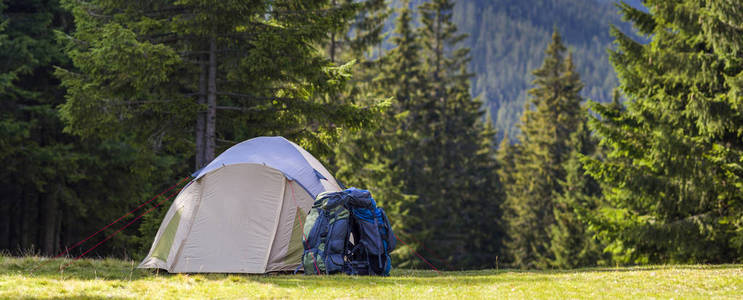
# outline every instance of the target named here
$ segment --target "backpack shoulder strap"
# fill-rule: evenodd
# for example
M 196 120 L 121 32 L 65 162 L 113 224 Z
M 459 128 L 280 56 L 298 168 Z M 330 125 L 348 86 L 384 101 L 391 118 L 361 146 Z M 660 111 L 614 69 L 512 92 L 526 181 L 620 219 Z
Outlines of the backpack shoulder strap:
M 388 251 L 390 252 L 395 249 L 396 245 L 396 238 L 391 228 L 391 226 L 388 218 L 385 211 L 382 208 L 378 207 L 377 209 L 379 210 L 382 216 L 383 220 L 383 224 L 382 224 L 385 228 L 387 232 L 386 231 L 386 236 L 384 237 L 387 242 L 389 248 Z

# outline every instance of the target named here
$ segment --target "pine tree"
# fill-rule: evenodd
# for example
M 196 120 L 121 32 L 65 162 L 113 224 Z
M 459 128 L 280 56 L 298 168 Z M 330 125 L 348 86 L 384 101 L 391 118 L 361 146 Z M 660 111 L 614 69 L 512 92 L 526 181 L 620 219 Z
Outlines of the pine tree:
M 508 250 L 508 246 L 511 240 L 509 236 L 509 219 L 516 215 L 514 208 L 508 200 L 511 195 L 516 195 L 520 187 L 516 185 L 516 158 L 520 156 L 520 144 L 512 144 L 507 132 L 505 133 L 498 147 L 496 158 L 499 167 L 498 172 L 505 199 L 499 208 L 501 212 L 503 227 L 505 230 L 505 235 L 503 241 L 505 251 L 501 251 L 503 255 L 500 257 L 501 263 L 511 264 L 514 259 Z
M 505 133 L 498 147 L 497 154 L 497 160 L 500 166 L 498 173 L 501 179 L 501 182 L 506 189 L 516 188 L 514 175 L 516 170 L 515 159 L 519 154 L 519 144 L 513 145 L 507 132 Z M 507 192 L 510 193 L 515 193 L 515 190 Z
M 415 103 L 411 112 L 415 121 L 410 124 L 418 139 L 410 148 L 416 157 L 412 158 L 409 170 L 417 170 L 409 178 L 410 194 L 418 195 L 415 205 L 411 207 L 411 214 L 421 216 L 421 227 L 411 229 L 411 234 L 423 244 L 437 246 L 427 248 L 435 264 L 450 266 L 475 267 L 492 266 L 498 253 L 489 247 L 498 245 L 500 226 L 495 220 L 500 212 L 496 209 L 502 200 L 498 188 L 494 150 L 491 144 L 481 141 L 493 132 L 484 132 L 482 102 L 478 99 L 473 99 L 470 94 L 469 49 L 459 45 L 466 35 L 460 34 L 452 20 L 453 2 L 446 0 L 437 0 L 421 4 L 418 9 L 422 25 L 418 30 L 421 45 L 423 78 L 421 85 L 422 96 Z
M 549 266 L 560 268 L 572 268 L 590 266 L 606 262 L 607 257 L 603 253 L 604 245 L 598 242 L 594 232 L 589 230 L 588 216 L 594 214 L 600 202 L 601 189 L 597 182 L 585 172 L 583 162 L 586 157 L 597 158 L 596 141 L 591 135 L 585 118 L 575 132 L 571 135 L 570 142 L 571 151 L 567 160 L 563 164 L 566 176 L 560 183 L 563 193 L 555 195 L 553 213 L 555 221 L 550 228 L 550 251 L 553 258 L 549 262 Z M 587 111 L 583 112 L 587 115 Z
M 530 97 L 519 127 L 521 131 L 519 138 L 521 143 L 519 154 L 514 160 L 515 171 L 511 180 L 516 187 L 510 189 L 507 200 L 508 204 L 509 241 L 508 246 L 514 265 L 525 268 L 546 267 L 553 256 L 550 250 L 550 227 L 556 222 L 553 213 L 555 205 L 555 195 L 561 195 L 563 191 L 560 181 L 564 181 L 566 174 L 563 164 L 567 161 L 571 151 L 570 136 L 577 130 L 583 115 L 580 106 L 582 99 L 579 94 L 582 87 L 579 76 L 574 70 L 571 55 L 565 56 L 565 48 L 559 34 L 555 30 L 551 43 L 545 51 L 546 56 L 542 66 L 534 71 L 534 87 L 529 92 Z
M 57 32 L 68 33 L 72 30 L 72 17 L 62 9 L 57 1 L 24 1 L 4 1 L 0 6 L 0 56 L 4 62 L 0 68 L 0 95 L 3 99 L 0 109 L 0 158 L 4 163 L 0 176 L 0 249 L 17 255 L 28 251 L 38 251 L 44 255 L 56 255 L 61 249 L 90 235 L 93 229 L 100 228 L 132 207 L 133 202 L 137 202 L 173 179 L 174 173 L 184 171 L 174 164 L 175 157 L 171 155 L 158 155 L 129 146 L 128 134 L 99 138 L 81 139 L 63 132 L 64 125 L 56 108 L 64 102 L 64 91 L 53 74 L 55 66 L 70 67 L 70 61 L 64 52 L 64 44 L 57 42 Z M 101 253 L 122 255 L 123 250 L 135 245 L 128 230 L 100 248 Z M 94 238 L 69 254 L 76 255 L 101 240 Z
M 384 57 L 380 57 L 377 64 L 366 64 L 363 73 L 370 74 L 369 70 L 379 69 L 379 75 L 366 85 L 357 94 L 359 103 L 368 103 L 379 98 L 388 98 L 385 110 L 379 114 L 369 130 L 351 130 L 344 133 L 336 153 L 337 177 L 350 186 L 359 186 L 371 190 L 374 196 L 389 215 L 393 229 L 409 246 L 400 243 L 394 254 L 396 266 L 405 267 L 417 262 L 413 252 L 418 249 L 416 241 L 409 240 L 406 230 L 419 222 L 417 217 L 408 213 L 410 202 L 415 199 L 415 195 L 406 194 L 407 176 L 411 171 L 406 163 L 413 155 L 406 150 L 405 146 L 415 139 L 414 135 L 408 128 L 410 124 L 410 106 L 419 93 L 418 88 L 421 76 L 419 53 L 420 49 L 411 26 L 411 12 L 404 8 L 399 12 L 391 42 L 394 46 Z
M 466 163 L 471 166 L 468 181 L 463 190 L 468 191 L 464 207 L 465 216 L 465 228 L 469 228 L 467 235 L 468 242 L 466 248 L 467 254 L 460 265 L 470 268 L 496 268 L 506 253 L 504 244 L 506 235 L 502 206 L 506 196 L 499 173 L 501 166 L 496 156 L 495 138 L 497 134 L 489 113 L 484 120 L 476 123 L 475 130 L 480 132 L 479 142 L 477 146 L 476 154 Z
M 64 64 L 66 60 L 54 38 L 53 29 L 62 29 L 61 24 L 53 24 L 54 15 L 63 17 L 58 5 L 44 1 L 5 1 L 0 6 L 2 17 L 0 28 L 0 56 L 3 62 L 0 72 L 0 93 L 3 99 L 0 108 L 0 158 L 5 163 L 0 176 L 0 220 L 0 248 L 15 251 L 36 248 L 46 255 L 56 251 L 60 237 L 60 210 L 65 197 L 61 194 L 65 188 L 64 179 L 68 179 L 59 166 L 74 162 L 76 155 L 68 138 L 61 134 L 58 119 L 54 107 L 58 100 L 59 91 L 49 73 L 49 64 Z
M 262 1 L 244 2 L 162 1 L 130 2 L 98 0 L 87 2 L 70 1 L 66 4 L 75 16 L 77 30 L 69 39 L 70 43 L 68 52 L 77 70 L 60 69 L 56 72 L 68 90 L 67 102 L 62 106 L 63 116 L 68 123 L 67 131 L 84 136 L 99 136 L 117 132 L 132 132 L 140 141 L 156 148 L 167 147 L 194 153 L 196 168 L 208 162 L 221 150 L 241 140 L 260 135 L 283 135 L 317 152 L 328 152 L 327 143 L 335 138 L 337 127 L 363 125 L 369 118 L 365 111 L 351 104 L 334 102 L 328 95 L 334 95 L 342 88 L 350 66 L 334 66 L 313 48 L 327 39 L 326 32 L 342 27 L 355 12 L 352 6 L 328 10 L 329 1 Z
M 464 37 L 456 33 L 456 28 L 451 21 L 451 2 L 438 0 L 435 4 L 424 4 L 418 9 L 428 14 L 428 18 L 440 18 L 441 24 L 414 28 L 412 15 L 408 3 L 404 3 L 398 12 L 394 31 L 390 39 L 393 47 L 377 60 L 378 73 L 367 91 L 370 98 L 386 98 L 391 101 L 383 116 L 375 122 L 377 126 L 373 132 L 352 132 L 353 138 L 344 137 L 344 149 L 338 156 L 339 172 L 345 180 L 354 184 L 361 183 L 380 189 L 381 193 L 393 197 L 385 202 L 395 210 L 392 219 L 398 236 L 405 242 L 395 254 L 395 264 L 404 267 L 420 267 L 424 264 L 413 255 L 413 251 L 423 254 L 439 266 L 484 267 L 494 266 L 501 247 L 502 230 L 499 223 L 502 194 L 499 188 L 493 142 L 494 130 L 483 123 L 482 103 L 470 95 L 470 74 L 467 70 L 468 50 L 456 45 Z M 427 59 L 435 55 L 440 56 L 438 61 Z M 427 47 L 435 43 L 439 43 L 440 47 Z M 434 25 L 435 20 L 424 21 Z
M 349 19 L 334 31 L 330 32 L 330 37 L 327 44 L 328 51 L 328 55 L 333 62 L 343 62 L 354 59 L 361 65 L 359 69 L 364 70 L 370 67 L 370 63 L 381 57 L 381 46 L 385 36 L 384 28 L 391 11 L 387 4 L 388 0 L 364 0 L 360 1 L 346 0 L 334 0 L 331 7 L 335 9 L 350 9 L 355 12 L 355 16 Z
M 606 161 L 593 160 L 587 166 L 593 176 L 605 185 L 606 203 L 592 222 L 618 260 L 625 263 L 678 262 L 690 263 L 739 261 L 743 254 L 742 196 L 743 179 L 740 158 L 743 153 L 741 133 L 740 79 L 743 75 L 743 62 L 741 58 L 741 4 L 734 1 L 646 1 L 649 13 L 624 5 L 620 6 L 624 16 L 631 21 L 639 32 L 650 37 L 650 42 L 645 45 L 614 28 L 617 49 L 610 53 L 611 61 L 620 78 L 622 94 L 627 98 L 626 108 L 596 104 L 591 108 L 601 116 L 592 120 L 592 127 L 601 137 L 608 150 Z

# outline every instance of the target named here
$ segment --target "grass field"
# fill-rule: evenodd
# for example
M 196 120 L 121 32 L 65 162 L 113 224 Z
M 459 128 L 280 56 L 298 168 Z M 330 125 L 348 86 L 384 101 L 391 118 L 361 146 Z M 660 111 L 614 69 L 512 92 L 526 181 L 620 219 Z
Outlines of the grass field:
M 475 298 L 659 298 L 667 299 L 692 298 L 743 298 L 743 265 L 714 265 L 656 266 L 621 268 L 587 269 L 564 271 L 539 271 L 495 270 L 455 272 L 445 272 L 439 275 L 432 271 L 408 270 L 394 270 L 391 277 L 315 276 L 289 275 L 166 274 L 136 269 L 136 262 L 110 259 L 77 261 L 63 271 L 58 268 L 68 261 L 59 259 L 49 262 L 32 274 L 28 272 L 43 260 L 33 257 L 17 258 L 0 256 L 0 299 L 14 298 L 267 298 L 335 299 L 340 298 L 407 299 L 426 299 L 433 298 L 457 300 Z

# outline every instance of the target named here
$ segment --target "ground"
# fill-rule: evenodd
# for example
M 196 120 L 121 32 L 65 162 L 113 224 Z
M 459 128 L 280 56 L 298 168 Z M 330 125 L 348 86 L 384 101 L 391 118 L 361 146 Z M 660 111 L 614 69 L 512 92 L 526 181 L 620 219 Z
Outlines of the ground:
M 437 273 L 433 271 L 395 269 L 391 277 L 271 275 L 183 274 L 168 274 L 136 269 L 136 262 L 111 259 L 89 259 L 76 261 L 62 271 L 58 269 L 70 260 L 47 260 L 34 257 L 19 258 L 0 256 L 0 299 L 14 298 L 249 298 L 335 299 L 340 298 L 399 299 L 437 298 L 453 300 L 487 298 L 650 298 L 743 298 L 743 265 L 697 265 L 596 268 L 556 271 L 483 270 Z M 42 262 L 46 262 L 33 273 L 29 272 Z

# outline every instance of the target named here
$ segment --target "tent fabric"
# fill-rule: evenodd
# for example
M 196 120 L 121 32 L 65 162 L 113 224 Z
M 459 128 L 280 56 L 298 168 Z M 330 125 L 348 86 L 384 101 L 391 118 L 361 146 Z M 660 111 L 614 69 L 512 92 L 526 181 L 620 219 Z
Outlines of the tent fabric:
M 336 180 L 315 158 L 303 149 L 281 137 L 261 137 L 241 143 L 229 149 L 200 171 L 197 175 L 177 196 L 162 222 L 149 253 L 138 267 L 164 269 L 170 272 L 259 273 L 278 271 L 294 271 L 300 264 L 302 249 L 301 239 L 302 225 L 315 197 L 309 192 L 341 191 Z M 288 155 L 283 160 L 278 154 Z M 274 146 L 277 151 L 267 151 Z
M 320 162 L 305 150 L 292 142 L 282 137 L 258 137 L 240 143 L 230 148 L 221 154 L 205 167 L 192 175 L 197 179 L 216 169 L 233 164 L 248 163 L 265 164 L 281 171 L 291 180 L 295 181 L 307 191 L 313 198 L 326 189 L 338 184 L 333 180 L 325 180 L 327 187 L 323 185 L 322 179 L 333 178 Z
M 173 218 L 171 218 L 163 232 L 162 238 L 155 245 L 153 249 L 152 257 L 158 258 L 162 260 L 167 260 L 170 251 L 172 247 L 172 244 L 175 238 L 175 234 L 180 223 L 180 211 L 175 209 L 175 214 Z
M 314 200 L 302 189 L 295 182 L 287 180 L 282 209 L 280 217 L 280 222 L 276 231 L 276 236 L 273 242 L 272 249 L 267 268 L 267 271 L 271 271 L 294 270 L 301 260 L 303 249 L 301 242 L 302 227 L 300 226 L 304 221 L 312 206 Z M 300 236 L 300 241 L 295 240 L 298 233 Z M 301 215 L 301 219 L 297 219 L 297 215 Z
M 170 269 L 170 265 L 166 262 L 171 262 L 175 259 L 176 253 L 173 249 L 178 249 L 185 238 L 188 229 L 198 204 L 201 193 L 202 184 L 198 181 L 192 181 L 182 189 L 167 212 L 155 237 L 152 248 L 149 254 L 138 267 L 143 268 L 149 268 Z M 170 243 L 167 259 L 156 257 L 156 251 L 160 244 L 165 242 L 164 237 L 166 236 L 167 224 L 169 224 L 176 214 L 180 214 L 180 220 L 176 230 L 175 236 Z
M 228 168 L 222 168 L 204 177 L 204 189 L 202 193 L 200 207 L 195 216 L 189 233 L 182 246 L 182 250 L 173 266 L 174 272 L 185 272 L 194 271 L 203 272 L 260 273 L 264 270 L 278 215 L 277 212 L 281 207 L 283 197 L 276 192 L 284 189 L 284 176 L 279 172 L 261 165 L 243 164 Z

